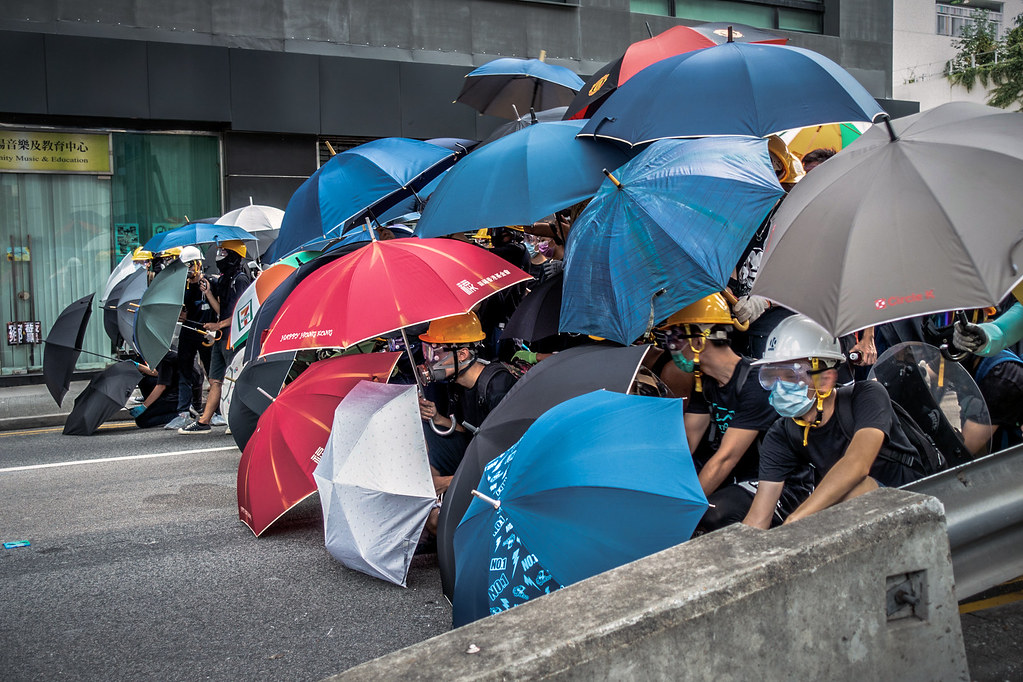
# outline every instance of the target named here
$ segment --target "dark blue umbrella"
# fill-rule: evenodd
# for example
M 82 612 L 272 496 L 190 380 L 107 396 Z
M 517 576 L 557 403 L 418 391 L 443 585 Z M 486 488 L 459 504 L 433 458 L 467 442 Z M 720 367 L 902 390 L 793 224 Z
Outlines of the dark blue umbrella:
M 155 235 L 144 245 L 143 250 L 149 251 L 154 254 L 176 247 L 219 243 L 230 240 L 256 241 L 256 237 L 242 228 L 230 225 L 220 225 L 205 223 L 191 223 L 170 231 Z
M 416 235 L 422 237 L 442 236 L 456 232 L 508 225 L 528 224 L 594 195 L 604 179 L 603 168 L 615 169 L 629 158 L 614 146 L 575 138 L 584 121 L 555 121 L 531 125 L 475 150 L 445 175 L 429 201 L 416 228 Z
M 611 140 L 634 146 L 660 139 L 722 135 L 747 135 L 759 137 L 803 126 L 850 121 L 873 121 L 884 113 L 872 96 L 846 71 L 826 57 L 806 49 L 780 45 L 744 43 L 727 43 L 664 59 L 642 70 L 617 89 L 593 115 L 580 134 Z
M 584 84 L 583 80 L 568 68 L 551 64 L 535 59 L 509 58 L 496 59 L 475 69 L 466 75 L 462 89 L 455 101 L 464 103 L 482 113 L 513 120 L 527 113 L 531 108 L 537 111 L 568 105 Z
M 480 494 L 473 500 L 455 533 L 456 577 L 452 624 L 457 627 L 688 540 L 708 507 L 685 438 L 682 401 L 597 391 L 562 402 L 535 421 L 516 444 L 487 465 L 477 489 Z
M 296 190 L 288 204 L 278 237 L 273 246 L 273 257 L 279 258 L 297 250 L 322 250 L 326 244 L 340 236 L 350 226 L 362 224 L 366 217 L 375 219 L 400 202 L 418 193 L 438 175 L 452 165 L 459 156 L 459 152 L 421 141 L 403 138 L 385 138 L 363 144 L 335 155 Z
M 654 143 L 607 180 L 573 225 L 568 238 L 559 330 L 600 336 L 627 345 L 684 306 L 725 287 L 733 269 L 750 238 L 783 193 L 771 165 L 766 139 L 722 137 L 691 140 L 665 140 Z

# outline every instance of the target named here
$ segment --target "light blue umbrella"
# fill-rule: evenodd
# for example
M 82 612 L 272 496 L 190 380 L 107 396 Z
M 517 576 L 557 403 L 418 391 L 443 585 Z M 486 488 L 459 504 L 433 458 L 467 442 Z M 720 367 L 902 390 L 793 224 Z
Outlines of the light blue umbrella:
M 482 113 L 513 120 L 528 113 L 530 108 L 539 111 L 567 105 L 584 85 L 583 80 L 568 68 L 546 63 L 536 59 L 509 58 L 496 59 L 475 69 L 466 75 L 462 89 L 455 101 L 464 103 Z
M 170 231 L 155 235 L 143 246 L 143 250 L 156 254 L 171 248 L 192 245 L 199 245 L 219 243 L 229 240 L 257 241 L 253 234 L 239 227 L 231 225 L 219 225 L 207 223 L 191 223 Z
M 566 251 L 560 330 L 604 337 L 628 345 L 679 309 L 715 291 L 723 289 L 746 244 L 783 193 L 770 163 L 767 140 L 733 137 L 657 141 L 609 178 L 571 228 Z
M 528 224 L 594 195 L 604 179 L 603 168 L 615 169 L 627 160 L 625 153 L 611 145 L 575 138 L 584 121 L 538 122 L 475 150 L 444 176 L 428 203 L 416 228 L 417 236 L 430 237 L 505 225 Z
M 452 623 L 457 627 L 688 540 L 708 507 L 685 438 L 682 400 L 628 395 L 601 390 L 575 397 L 549 410 L 533 423 L 518 442 L 486 466 L 477 491 L 454 535 L 456 570 Z

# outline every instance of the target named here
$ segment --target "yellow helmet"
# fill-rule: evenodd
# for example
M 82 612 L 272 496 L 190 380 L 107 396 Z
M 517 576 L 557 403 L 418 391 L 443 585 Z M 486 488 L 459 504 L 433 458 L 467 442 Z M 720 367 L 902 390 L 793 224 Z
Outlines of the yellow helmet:
M 801 161 L 791 152 L 783 140 L 778 135 L 770 135 L 768 139 L 768 148 L 772 163 L 780 183 L 792 184 L 798 182 L 805 174 Z
M 220 243 L 219 247 L 234 252 L 243 258 L 246 256 L 247 250 L 245 244 L 240 240 L 227 240 Z
M 479 319 L 474 312 L 465 313 L 432 321 L 427 331 L 419 336 L 420 340 L 432 344 L 467 344 L 481 341 L 486 337 Z
M 661 327 L 686 324 L 716 324 L 733 325 L 733 320 L 730 308 L 721 293 L 714 293 L 685 307 L 670 316 Z
M 160 258 L 172 257 L 176 258 L 180 255 L 182 251 L 182 247 L 173 247 L 166 249 L 159 254 Z
M 153 254 L 149 251 L 144 251 L 141 247 L 137 247 L 133 253 L 132 260 L 135 262 L 139 262 L 148 260 L 152 260 Z
M 1020 302 L 1023 303 L 1023 282 L 1019 283 L 1012 291 L 1013 296 Z

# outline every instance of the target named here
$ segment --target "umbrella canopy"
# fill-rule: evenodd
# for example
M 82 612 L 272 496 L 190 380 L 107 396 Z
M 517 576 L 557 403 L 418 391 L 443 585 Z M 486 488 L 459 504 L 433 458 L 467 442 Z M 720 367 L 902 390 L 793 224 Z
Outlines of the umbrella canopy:
M 126 280 L 125 286 L 116 302 L 116 322 L 119 335 L 123 339 L 130 351 L 138 352 L 134 333 L 136 316 L 140 302 L 149 285 L 149 271 L 145 269 L 139 269 Z
M 844 148 L 860 137 L 863 131 L 869 128 L 869 124 L 857 123 L 834 123 L 807 127 L 785 132 L 780 136 L 787 146 L 789 151 L 801 159 L 806 153 L 819 148 L 830 149 L 836 152 Z
M 538 111 L 567 105 L 584 84 L 581 78 L 565 67 L 549 64 L 536 59 L 509 58 L 497 59 L 475 69 L 466 75 L 461 91 L 455 101 L 463 103 L 482 113 L 508 119 L 517 119 L 521 113 L 528 112 L 531 108 Z
M 220 404 L 218 411 L 228 422 L 228 427 L 230 427 L 230 411 L 234 396 L 237 380 L 241 373 L 245 365 L 244 354 L 240 353 L 235 353 L 232 357 L 225 371 L 225 376 L 221 391 Z
M 552 122 L 562 120 L 568 107 L 555 107 L 555 108 L 538 112 L 530 110 L 509 123 L 503 124 L 495 129 L 480 145 L 485 145 L 518 131 L 540 122 Z
M 769 43 L 783 45 L 787 43 L 786 39 L 752 27 L 739 24 L 707 23 L 696 26 L 674 26 L 657 35 L 630 45 L 622 56 L 606 65 L 593 74 L 568 106 L 564 119 L 582 119 L 592 117 L 609 95 L 638 72 L 650 65 L 672 56 L 729 42 Z
M 501 337 L 520 339 L 529 342 L 559 334 L 560 313 L 562 301 L 563 272 L 559 272 L 530 290 L 508 320 Z
M 216 220 L 214 224 L 219 225 L 231 225 L 239 227 L 254 235 L 256 240 L 253 257 L 262 256 L 277 237 L 284 217 L 284 211 L 278 208 L 269 206 L 251 204 L 241 208 L 230 211 Z
M 134 361 L 122 361 L 109 367 L 93 377 L 88 385 L 76 399 L 72 410 L 66 419 L 63 434 L 87 436 L 92 434 L 108 419 L 123 407 L 142 377 Z
M 403 586 L 413 555 L 436 496 L 432 480 L 415 386 L 383 384 L 361 381 L 341 400 L 335 411 L 330 436 L 322 456 L 313 473 L 319 493 L 324 519 L 325 544 L 330 553 L 345 566 Z
M 142 266 L 133 260 L 133 252 L 128 252 L 122 259 L 110 274 L 104 287 L 103 293 L 99 301 L 100 306 L 106 306 L 112 297 L 112 293 L 117 285 Z
M 104 329 L 113 344 L 117 344 L 121 335 L 119 325 L 119 306 L 122 298 L 127 293 L 136 297 L 133 302 L 137 303 L 148 284 L 148 271 L 142 267 L 129 273 L 123 278 L 117 281 L 107 294 L 105 299 L 101 304 L 103 311 L 103 321 Z M 130 320 L 126 320 L 127 328 L 131 328 L 134 318 L 134 309 L 133 307 Z
M 168 352 L 183 305 L 186 278 L 188 273 L 188 266 L 176 258 L 172 263 L 162 269 L 156 276 L 141 298 L 135 318 L 135 341 L 140 353 L 150 367 L 155 368 Z M 189 329 L 184 333 L 201 333 Z
M 550 214 L 593 196 L 604 180 L 603 169 L 614 169 L 626 162 L 628 157 L 614 146 L 575 138 L 584 122 L 558 121 L 532 125 L 476 150 L 448 172 L 430 199 L 416 228 L 417 237 L 430 237 L 499 226 L 530 224 Z
M 317 490 L 312 474 L 326 447 L 335 409 L 344 396 L 361 380 L 387 382 L 400 353 L 375 353 L 332 358 L 316 362 L 280 392 L 260 418 L 257 428 L 245 447 L 239 465 L 237 484 L 239 518 L 258 536 L 280 516 Z
M 288 204 L 273 252 L 278 258 L 300 249 L 321 248 L 329 241 L 341 236 L 346 228 L 363 222 L 364 218 L 379 216 L 402 200 L 415 194 L 459 158 L 459 152 L 417 140 L 402 138 L 384 138 L 363 144 L 335 155 L 296 190 Z
M 259 418 L 281 391 L 294 362 L 295 353 L 282 353 L 271 356 L 242 362 L 241 369 L 235 377 L 229 403 L 225 406 L 222 396 L 222 410 L 231 428 L 231 433 L 239 449 L 244 451 L 252 435 L 256 430 Z M 240 358 L 244 358 L 244 353 L 237 353 L 232 364 Z
M 275 263 L 264 270 L 259 275 L 240 296 L 236 303 L 229 328 L 227 345 L 229 349 L 240 348 L 248 338 L 249 331 L 262 304 L 277 287 L 303 263 L 310 261 L 319 254 L 314 251 L 302 251 L 291 255 Z
M 155 235 L 142 248 L 155 254 L 171 248 L 192 245 L 200 245 L 218 243 L 229 240 L 255 241 L 256 237 L 247 231 L 237 226 L 219 224 L 199 223 L 190 223 L 176 229 Z
M 1023 176 L 1023 115 L 968 102 L 954 102 L 891 122 L 891 129 L 876 124 L 854 143 L 806 176 L 780 205 L 753 291 L 812 318 L 836 336 L 888 321 L 950 310 L 996 306 L 1021 279 L 1019 268 L 1020 218 L 1023 213 L 1023 193 L 1018 191 L 1018 178 Z
M 853 121 L 873 121 L 884 113 L 870 94 L 847 72 L 829 59 L 810 50 L 782 45 L 739 43 L 728 43 L 664 59 L 638 73 L 609 97 L 579 135 L 597 137 L 635 146 L 661 139 L 723 135 L 744 135 L 762 137 L 794 128 L 826 123 Z
M 76 363 L 81 353 L 87 325 L 92 313 L 92 303 L 95 294 L 89 294 L 69 305 L 58 316 L 46 337 L 43 358 L 43 375 L 46 386 L 59 407 L 68 390 Z
M 452 624 L 457 627 L 688 540 L 708 507 L 685 438 L 682 400 L 626 395 L 599 390 L 564 402 L 537 419 L 515 445 L 488 464 L 477 488 L 485 498 L 474 499 L 454 535 L 457 568 Z
M 295 287 L 272 324 L 262 347 L 263 354 L 312 348 L 349 347 L 364 340 L 416 324 L 469 311 L 487 297 L 531 277 L 498 256 L 471 244 L 447 239 L 405 239 L 373 242 L 318 269 Z
M 568 238 L 560 322 L 560 330 L 601 336 L 628 345 L 657 323 L 691 302 L 724 288 L 746 244 L 783 193 L 770 163 L 767 140 L 724 137 L 683 141 L 665 140 L 655 143 L 618 171 L 616 181 L 608 180 L 573 225 Z

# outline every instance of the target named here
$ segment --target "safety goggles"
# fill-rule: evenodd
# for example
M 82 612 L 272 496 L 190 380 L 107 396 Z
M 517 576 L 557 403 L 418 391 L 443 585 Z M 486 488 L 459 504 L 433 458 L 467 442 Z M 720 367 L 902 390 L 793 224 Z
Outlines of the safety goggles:
M 825 365 L 820 365 L 818 369 L 814 369 L 810 361 L 803 360 L 772 364 L 761 366 L 759 372 L 759 380 L 762 387 L 767 390 L 771 390 L 779 382 L 783 382 L 808 386 L 812 383 L 812 378 L 831 368 Z
M 690 339 L 704 338 L 705 334 L 701 332 L 696 325 L 687 325 L 690 331 L 686 332 L 686 326 L 679 326 L 673 325 L 668 327 L 653 329 L 653 334 L 655 345 L 665 350 L 672 351 L 679 351 L 683 346 L 683 342 Z
M 431 365 L 446 361 L 453 351 L 451 347 L 443 344 L 439 345 L 431 344 L 424 341 L 422 344 L 422 351 L 425 363 Z

